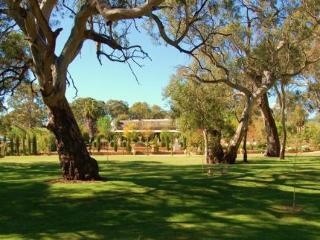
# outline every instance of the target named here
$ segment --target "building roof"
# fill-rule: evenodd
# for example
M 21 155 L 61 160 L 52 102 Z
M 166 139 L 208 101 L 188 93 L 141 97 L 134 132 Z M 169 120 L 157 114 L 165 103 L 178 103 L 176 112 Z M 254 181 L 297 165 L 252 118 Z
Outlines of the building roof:
M 138 120 L 140 119 L 137 119 L 133 120 L 125 120 L 119 121 L 116 125 L 113 121 L 113 132 L 124 132 L 125 128 L 127 130 L 125 131 L 144 132 L 148 131 L 155 132 L 179 132 L 177 129 L 177 125 L 175 120 L 171 119 L 144 119 Z

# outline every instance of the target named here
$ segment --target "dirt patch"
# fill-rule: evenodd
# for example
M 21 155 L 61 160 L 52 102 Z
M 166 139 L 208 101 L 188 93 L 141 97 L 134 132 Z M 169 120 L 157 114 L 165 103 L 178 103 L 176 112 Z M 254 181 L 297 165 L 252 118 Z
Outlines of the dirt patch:
M 272 211 L 273 210 L 280 213 L 290 213 L 294 214 L 303 212 L 303 208 L 297 205 L 293 206 L 294 205 L 279 205 L 272 207 Z
M 289 212 L 294 213 L 298 213 L 303 211 L 303 208 L 299 206 L 285 206 L 286 211 Z

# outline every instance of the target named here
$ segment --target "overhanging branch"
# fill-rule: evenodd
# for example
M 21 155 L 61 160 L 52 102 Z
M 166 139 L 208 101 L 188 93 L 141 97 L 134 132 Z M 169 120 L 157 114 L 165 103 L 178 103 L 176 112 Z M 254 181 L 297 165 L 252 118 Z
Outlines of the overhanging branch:
M 150 14 L 152 11 L 157 10 L 157 7 L 165 1 L 163 0 L 148 0 L 142 5 L 137 7 L 129 8 L 112 8 L 107 0 L 88 0 L 89 3 L 90 1 L 91 6 L 95 7 L 100 14 L 104 17 L 107 22 L 110 21 L 116 21 L 126 19 L 133 19 L 145 16 Z

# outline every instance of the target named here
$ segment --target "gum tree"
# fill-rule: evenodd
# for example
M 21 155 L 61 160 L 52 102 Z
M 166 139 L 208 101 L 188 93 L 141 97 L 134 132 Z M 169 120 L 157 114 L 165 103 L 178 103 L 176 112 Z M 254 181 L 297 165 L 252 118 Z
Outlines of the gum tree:
M 231 125 L 232 105 L 230 90 L 226 90 L 222 84 L 218 86 L 206 85 L 196 82 L 184 77 L 183 71 L 179 71 L 176 75 L 172 77 L 171 81 L 166 88 L 164 94 L 168 98 L 173 115 L 179 120 L 179 127 L 184 133 L 189 132 L 202 131 L 203 136 L 205 160 L 207 164 L 212 164 L 216 162 L 222 162 L 224 155 L 221 143 L 221 138 L 227 135 Z M 211 170 L 209 167 L 208 174 L 211 174 Z
M 270 108 L 267 103 L 267 93 L 277 81 L 297 76 L 302 73 L 311 65 L 319 61 L 320 57 L 319 53 L 315 47 L 319 42 L 319 23 L 307 13 L 300 1 L 235 1 L 226 14 L 225 27 L 220 30 L 226 35 L 220 39 L 216 37 L 206 43 L 197 53 L 197 60 L 193 66 L 188 68 L 188 75 L 201 82 L 211 84 L 223 83 L 232 88 L 234 92 L 244 96 L 245 105 L 235 135 L 230 141 L 224 157 L 227 162 L 234 163 L 236 159 L 238 149 L 248 127 L 249 116 L 255 103 L 260 102 L 260 107 L 269 112 Z M 203 27 L 198 34 L 202 36 L 210 27 L 211 21 L 204 23 Z M 272 139 L 267 146 L 274 142 L 277 147 L 276 152 L 278 156 L 280 149 L 279 141 Z M 273 118 L 271 112 L 265 119 L 269 124 Z M 277 131 L 274 124 L 270 129 Z M 268 137 L 275 137 L 268 131 Z
M 30 78 L 28 75 L 28 63 L 27 58 L 24 57 L 27 52 L 27 42 L 23 39 L 23 35 L 15 31 L 16 24 L 9 18 L 0 12 L 0 112 L 5 110 L 6 108 L 4 104 L 6 95 L 11 95 L 21 82 L 29 82 Z M 2 8 L 3 4 L 0 0 L 0 9 Z
M 121 100 L 115 100 L 111 99 L 106 102 L 106 110 L 108 115 L 110 115 L 113 120 L 118 119 L 116 118 L 121 117 L 125 116 L 125 118 L 129 118 L 129 108 L 128 103 L 125 102 Z
M 136 45 L 131 45 L 127 38 L 129 29 L 136 27 L 141 22 L 155 23 L 155 29 L 167 43 L 185 53 L 190 54 L 202 44 L 198 41 L 193 44 L 187 44 L 190 38 L 189 34 L 195 31 L 198 22 L 206 13 L 207 1 L 175 1 L 153 0 L 144 1 L 140 0 L 129 1 L 105 0 L 68 1 L 62 0 L 1 0 L 0 5 L 0 14 L 10 19 L 15 25 L 14 30 L 21 32 L 28 44 L 28 51 L 23 54 L 23 62 L 35 75 L 39 83 L 41 93 L 43 100 L 50 112 L 47 128 L 54 133 L 57 141 L 57 148 L 64 178 L 69 180 L 78 179 L 84 180 L 91 179 L 99 179 L 99 170 L 97 161 L 90 156 L 87 150 L 79 128 L 65 96 L 68 79 L 68 67 L 78 55 L 85 41 L 89 40 L 96 43 L 96 54 L 101 63 L 104 57 L 109 60 L 131 64 L 148 57 L 147 53 L 143 51 L 142 46 Z M 73 21 L 70 33 L 63 45 L 62 50 L 59 54 L 56 48 L 60 32 L 65 30 L 56 24 L 57 16 L 62 12 L 72 15 Z M 8 79 L 20 81 L 19 75 L 12 72 L 10 76 L 7 74 L 2 76 Z M 175 21 L 170 21 L 173 16 Z

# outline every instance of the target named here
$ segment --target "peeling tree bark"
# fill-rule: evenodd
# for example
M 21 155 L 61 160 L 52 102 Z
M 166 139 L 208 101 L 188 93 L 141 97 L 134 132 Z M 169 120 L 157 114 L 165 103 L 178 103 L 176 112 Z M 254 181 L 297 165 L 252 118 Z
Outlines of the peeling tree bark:
M 278 133 L 275 121 L 271 110 L 269 104 L 267 93 L 266 93 L 261 96 L 260 101 L 260 107 L 262 115 L 264 119 L 265 124 L 265 128 L 267 135 L 267 148 L 265 154 L 266 156 L 273 157 L 279 157 L 280 153 L 280 142 Z
M 286 144 L 287 140 L 287 136 L 286 121 L 286 95 L 285 88 L 283 83 L 281 83 L 281 93 L 282 97 L 281 114 L 282 134 L 282 141 L 280 155 L 280 159 L 285 159 Z
M 96 160 L 90 157 L 80 131 L 73 114 L 65 97 L 54 104 L 46 103 L 50 111 L 48 126 L 47 126 L 49 130 L 53 132 L 56 138 L 57 148 L 59 156 L 61 169 L 64 179 L 69 180 L 95 180 L 100 179 L 98 165 Z
M 220 131 L 216 130 L 203 129 L 203 133 L 205 148 L 205 154 L 206 164 L 209 165 L 208 171 L 208 175 L 212 175 L 212 170 L 209 166 L 213 164 L 216 162 L 222 162 L 223 160 L 224 154 L 223 149 L 221 143 L 221 135 Z
M 207 162 L 210 162 L 208 150 L 208 138 L 207 129 L 203 129 L 203 133 L 204 145 L 204 157 L 207 164 L 209 163 Z
M 53 132 L 56 138 L 57 147 L 63 176 L 66 180 L 80 180 L 99 179 L 99 169 L 96 160 L 90 157 L 78 126 L 71 110 L 65 96 L 68 66 L 78 54 L 85 39 L 84 34 L 86 27 L 86 21 L 94 12 L 93 8 L 87 5 L 83 5 L 79 10 L 74 20 L 74 25 L 60 56 L 56 56 L 55 51 L 56 43 L 56 39 L 61 29 L 53 31 L 49 23 L 50 16 L 57 1 L 53 0 L 49 0 L 43 1 L 40 6 L 38 1 L 29 0 L 29 9 L 25 8 L 19 4 L 19 1 L 6 1 L 9 8 L 9 13 L 19 26 L 25 35 L 28 41 L 32 58 L 32 65 L 30 66 L 32 70 L 38 78 L 41 92 L 44 102 L 50 111 L 48 125 L 48 129 Z
M 281 112 L 282 117 L 281 115 L 281 121 L 283 130 L 282 135 L 282 141 L 280 153 L 280 159 L 285 159 L 286 144 L 287 140 L 286 122 L 285 117 L 283 111 L 284 110 L 281 110 L 282 114 Z
M 285 86 L 283 82 L 280 82 L 280 92 L 277 86 L 275 86 L 275 89 L 278 96 L 281 114 L 281 119 L 282 133 L 281 144 L 280 155 L 280 159 L 285 159 L 285 155 L 287 138 L 286 119 L 286 95 Z
M 252 110 L 254 101 L 253 100 L 252 96 L 246 96 L 246 104 L 241 116 L 240 122 L 234 135 L 229 144 L 224 156 L 224 161 L 231 164 L 235 163 L 237 156 L 238 150 L 242 140 L 248 127 L 249 122 L 249 118 Z
M 244 162 L 248 162 L 247 157 L 247 140 L 248 128 L 247 128 L 244 134 L 243 143 L 243 148 L 242 146 L 243 152 L 243 160 Z

